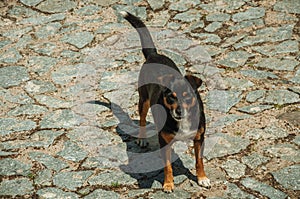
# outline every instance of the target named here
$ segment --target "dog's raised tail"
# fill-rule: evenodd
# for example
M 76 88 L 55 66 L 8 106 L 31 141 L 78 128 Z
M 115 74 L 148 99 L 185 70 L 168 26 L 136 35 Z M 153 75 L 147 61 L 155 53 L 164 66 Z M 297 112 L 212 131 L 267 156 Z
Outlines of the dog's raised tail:
M 142 47 L 142 51 L 146 59 L 151 54 L 156 54 L 157 52 L 153 41 L 150 33 L 145 24 L 137 17 L 125 11 L 121 11 L 120 14 L 136 29 L 140 37 Z

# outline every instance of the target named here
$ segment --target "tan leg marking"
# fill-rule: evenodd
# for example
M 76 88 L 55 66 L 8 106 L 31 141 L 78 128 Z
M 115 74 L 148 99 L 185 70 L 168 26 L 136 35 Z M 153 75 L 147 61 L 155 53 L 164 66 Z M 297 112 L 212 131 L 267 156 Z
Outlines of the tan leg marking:
M 203 127 L 201 127 L 198 131 L 195 137 L 194 142 L 194 147 L 196 163 L 196 172 L 199 186 L 200 185 L 204 187 L 209 188 L 211 187 L 210 182 L 205 173 L 204 168 L 202 153 L 202 150 L 204 150 L 202 147 L 203 142 L 202 144 L 201 136 L 204 132 L 205 131 Z

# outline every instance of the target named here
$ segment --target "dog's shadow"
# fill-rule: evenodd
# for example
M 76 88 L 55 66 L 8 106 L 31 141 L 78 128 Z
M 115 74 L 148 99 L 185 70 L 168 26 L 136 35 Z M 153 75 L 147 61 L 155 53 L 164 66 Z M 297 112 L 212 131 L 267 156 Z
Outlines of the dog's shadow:
M 113 114 L 119 121 L 116 131 L 124 143 L 126 143 L 126 151 L 128 158 L 128 164 L 119 166 L 122 171 L 129 175 L 137 180 L 140 188 L 160 188 L 158 181 L 163 185 L 164 175 L 164 165 L 160 153 L 160 148 L 158 142 L 158 137 L 153 123 L 148 122 L 147 127 L 147 132 L 150 132 L 150 137 L 146 138 L 149 144 L 146 148 L 142 148 L 135 143 L 139 129 L 137 120 L 132 120 L 126 112 L 118 105 L 114 103 L 110 103 L 99 101 L 89 101 L 88 103 L 96 104 L 100 106 L 104 106 L 112 110 Z M 173 173 L 174 177 L 181 175 L 185 175 L 189 179 L 197 182 L 196 176 L 191 173 L 189 169 L 185 167 L 182 161 L 176 153 L 172 149 L 172 161 Z

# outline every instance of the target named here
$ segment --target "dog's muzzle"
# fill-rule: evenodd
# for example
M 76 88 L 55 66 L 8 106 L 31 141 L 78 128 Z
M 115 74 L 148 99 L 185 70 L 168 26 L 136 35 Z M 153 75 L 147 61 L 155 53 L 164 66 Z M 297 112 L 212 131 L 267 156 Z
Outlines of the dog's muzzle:
M 180 121 L 184 119 L 187 115 L 187 110 L 184 109 L 179 106 L 177 108 L 171 111 L 171 114 L 173 118 L 177 121 Z

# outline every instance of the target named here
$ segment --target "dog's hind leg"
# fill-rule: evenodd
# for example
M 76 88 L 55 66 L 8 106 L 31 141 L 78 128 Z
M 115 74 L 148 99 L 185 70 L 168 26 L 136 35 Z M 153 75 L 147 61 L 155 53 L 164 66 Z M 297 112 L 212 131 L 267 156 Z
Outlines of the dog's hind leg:
M 146 141 L 146 136 L 147 138 L 146 131 L 146 118 L 148 111 L 150 107 L 150 101 L 149 99 L 145 100 L 142 98 L 140 98 L 139 101 L 138 109 L 139 111 L 140 119 L 139 126 L 140 124 L 138 138 L 137 143 L 141 148 L 147 147 L 148 143 Z

